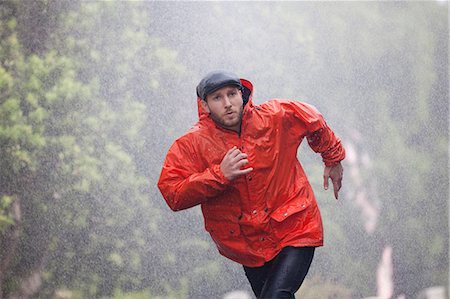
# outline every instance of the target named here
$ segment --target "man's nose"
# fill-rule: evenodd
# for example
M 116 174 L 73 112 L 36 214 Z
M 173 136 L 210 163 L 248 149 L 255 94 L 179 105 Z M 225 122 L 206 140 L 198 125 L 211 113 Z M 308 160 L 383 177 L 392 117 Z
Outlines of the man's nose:
M 231 106 L 231 102 L 228 96 L 225 96 L 224 99 L 224 106 L 227 107 Z

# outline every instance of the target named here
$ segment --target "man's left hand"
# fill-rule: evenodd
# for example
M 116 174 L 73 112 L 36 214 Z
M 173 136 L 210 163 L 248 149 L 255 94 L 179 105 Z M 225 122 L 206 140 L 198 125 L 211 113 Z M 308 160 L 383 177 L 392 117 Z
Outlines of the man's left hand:
M 340 162 L 338 164 L 331 166 L 325 166 L 324 173 L 324 190 L 328 190 L 329 179 L 330 177 L 333 184 L 335 198 L 338 199 L 338 193 L 341 188 L 342 184 L 343 172 L 343 168 Z

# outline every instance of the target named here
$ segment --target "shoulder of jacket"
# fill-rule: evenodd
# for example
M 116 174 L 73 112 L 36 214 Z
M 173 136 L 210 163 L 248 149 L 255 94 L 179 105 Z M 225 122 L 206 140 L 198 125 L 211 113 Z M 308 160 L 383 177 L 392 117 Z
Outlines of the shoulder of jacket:
M 272 99 L 265 102 L 255 107 L 256 110 L 263 111 L 271 112 L 272 113 L 282 110 L 284 105 L 288 105 L 291 104 L 292 101 L 284 99 L 280 99 L 276 98 L 277 99 Z
M 283 99 L 275 98 L 277 99 L 272 99 L 261 104 L 260 107 L 263 109 L 283 109 L 284 106 L 286 108 L 291 107 L 295 107 L 300 108 L 317 110 L 317 109 L 314 105 L 301 101 L 287 99 Z
M 193 143 L 204 134 L 208 134 L 207 131 L 207 127 L 199 122 L 193 126 L 184 134 L 178 138 L 177 137 L 176 142 L 186 144 L 191 144 Z

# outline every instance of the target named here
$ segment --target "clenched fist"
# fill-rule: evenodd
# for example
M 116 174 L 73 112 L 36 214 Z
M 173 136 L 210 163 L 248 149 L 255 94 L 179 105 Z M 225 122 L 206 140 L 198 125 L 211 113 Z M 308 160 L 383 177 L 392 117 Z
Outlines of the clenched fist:
M 237 177 L 241 175 L 247 174 L 253 170 L 253 168 L 240 169 L 248 163 L 247 154 L 243 153 L 235 146 L 229 150 L 225 155 L 220 165 L 220 168 L 223 174 L 228 180 L 232 181 Z

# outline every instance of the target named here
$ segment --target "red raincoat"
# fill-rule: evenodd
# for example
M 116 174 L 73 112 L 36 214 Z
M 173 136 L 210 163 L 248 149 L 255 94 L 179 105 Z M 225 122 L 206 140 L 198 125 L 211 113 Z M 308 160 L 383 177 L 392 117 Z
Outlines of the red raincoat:
M 275 99 L 255 107 L 250 94 L 249 100 L 244 109 L 240 135 L 233 131 L 224 129 L 216 125 L 199 103 L 199 121 L 192 129 L 173 143 L 166 157 L 158 184 L 160 190 L 170 208 L 175 211 L 189 208 L 201 204 L 206 229 L 210 234 L 221 254 L 241 264 L 251 267 L 260 266 L 274 257 L 284 246 L 323 246 L 323 231 L 320 213 L 311 187 L 297 157 L 297 149 L 305 136 L 312 149 L 321 154 L 325 165 L 331 166 L 344 159 L 345 153 L 340 141 L 329 128 L 321 115 L 313 106 L 299 102 Z M 245 167 L 253 167 L 253 171 L 229 182 L 220 171 L 220 164 L 227 151 L 234 146 L 248 155 L 248 163 Z M 249 81 L 240 79 L 245 88 L 251 92 L 253 88 Z

